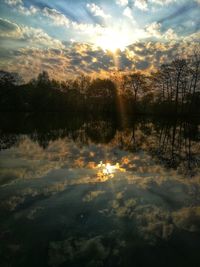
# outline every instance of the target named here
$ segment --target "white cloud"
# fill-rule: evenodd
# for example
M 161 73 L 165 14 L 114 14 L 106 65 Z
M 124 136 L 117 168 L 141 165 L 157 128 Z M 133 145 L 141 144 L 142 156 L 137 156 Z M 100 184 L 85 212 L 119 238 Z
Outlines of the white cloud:
M 170 4 L 174 2 L 177 2 L 177 0 L 150 0 L 151 2 L 162 6 Z
M 100 17 L 107 18 L 111 17 L 111 16 L 105 13 L 102 8 L 97 5 L 94 3 L 89 4 L 88 2 L 87 7 L 94 16 L 98 16 Z
M 135 0 L 134 5 L 138 8 L 144 11 L 146 11 L 148 8 L 148 1 L 146 0 Z
M 55 9 L 47 8 L 49 7 L 44 7 L 43 9 L 33 6 L 31 6 L 28 8 L 23 5 L 19 5 L 17 8 L 18 12 L 20 12 L 22 14 L 27 16 L 36 14 L 37 13 L 41 16 L 47 17 L 47 18 L 51 20 L 54 25 L 59 26 L 64 26 L 68 28 L 73 28 L 73 29 L 86 34 L 94 35 L 102 32 L 103 31 L 103 27 L 97 24 L 96 25 L 92 24 L 80 23 L 73 21 L 68 18 L 63 14 Z M 108 18 L 108 15 L 104 15 L 107 16 Z M 100 13 L 102 16 L 101 12 Z
M 30 27 L 21 27 L 21 31 L 22 35 L 20 39 L 21 39 L 28 42 L 30 46 L 34 44 L 34 47 L 37 46 L 49 47 L 54 48 L 64 48 L 63 44 L 58 40 L 53 38 L 50 36 L 45 32 L 42 29 Z
M 189 42 L 195 42 L 199 43 L 200 37 L 200 32 L 195 32 L 197 33 L 194 33 L 188 36 L 184 37 L 184 41 Z
M 49 18 L 53 21 L 55 25 L 62 26 L 64 26 L 69 27 L 70 21 L 65 15 L 54 9 L 51 9 L 47 7 L 45 7 L 42 11 L 42 15 L 43 15 Z
M 34 6 L 31 6 L 28 8 L 22 5 L 19 5 L 18 7 L 18 11 L 22 14 L 27 16 L 36 14 L 39 10 L 39 9 Z
M 11 6 L 15 6 L 19 4 L 23 4 L 23 1 L 21 0 L 5 0 L 5 3 Z
M 148 9 L 148 4 L 153 4 L 163 6 L 171 4 L 177 2 L 177 0 L 135 0 L 134 3 L 135 6 L 140 9 L 144 11 L 147 11 Z M 193 0 L 195 1 L 200 2 L 200 0 Z
M 175 33 L 173 29 L 169 28 L 163 35 L 164 38 L 169 41 L 173 40 L 177 40 L 178 38 L 177 34 Z
M 5 19 L 0 18 L 0 37 L 7 39 L 11 39 L 13 42 L 17 40 L 20 44 L 24 43 L 30 47 L 32 46 L 37 47 L 47 47 L 58 48 L 62 48 L 64 47 L 62 43 L 58 40 L 53 38 L 46 33 L 42 29 L 24 26 L 20 26 L 15 23 Z
M 133 19 L 132 10 L 130 9 L 132 8 L 126 7 L 123 12 L 123 15 L 131 19 Z
M 128 0 L 117 0 L 116 3 L 117 5 L 122 6 L 127 6 L 128 4 Z
M 28 8 L 23 5 L 19 5 L 21 6 L 18 6 L 18 11 L 23 14 L 27 16 L 32 15 L 33 15 L 40 12 L 41 15 L 46 17 L 50 19 L 55 25 L 60 26 L 64 26 L 69 27 L 70 21 L 65 15 L 54 9 L 53 9 L 46 7 L 42 9 L 40 9 L 34 6 L 31 6 Z
M 81 32 L 93 34 L 100 32 L 103 28 L 99 25 L 88 24 L 84 23 L 80 23 L 73 21 L 68 18 L 63 14 L 55 9 L 53 9 L 46 7 L 42 9 L 40 9 L 34 6 L 31 6 L 28 8 L 23 5 L 19 5 L 17 9 L 19 12 L 27 16 L 29 15 L 33 15 L 37 13 L 38 13 L 42 16 L 46 17 L 51 20 L 54 25 L 59 26 L 64 26 L 68 28 L 70 27 Z M 103 10 L 100 10 L 95 7 L 97 9 L 95 9 L 97 13 L 96 14 L 106 17 L 111 17 L 101 12 Z
M 78 31 L 83 32 L 87 34 L 91 34 L 94 35 L 99 34 L 103 32 L 105 28 L 97 24 L 98 25 L 89 24 L 81 23 L 73 22 L 72 20 L 71 25 L 73 28 L 74 29 Z
M 157 22 L 154 22 L 146 26 L 145 30 L 146 32 L 146 37 L 149 38 L 154 37 L 152 38 L 162 39 L 168 41 L 176 41 L 178 39 L 178 35 L 176 34 L 172 28 L 166 29 L 168 30 L 163 33 L 161 31 L 161 24 Z
M 161 38 L 162 36 L 161 31 L 160 33 L 161 25 L 162 24 L 155 22 L 152 23 L 146 26 L 145 31 L 146 29 L 147 37 L 152 37 Z

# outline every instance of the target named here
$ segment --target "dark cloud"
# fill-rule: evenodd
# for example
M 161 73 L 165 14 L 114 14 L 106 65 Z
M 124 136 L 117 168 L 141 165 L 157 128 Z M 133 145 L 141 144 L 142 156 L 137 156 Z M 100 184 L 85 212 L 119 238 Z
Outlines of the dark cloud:
M 148 68 L 150 66 L 150 62 L 146 61 L 140 61 L 135 64 L 136 68 L 140 70 L 144 70 Z
M 18 31 L 19 29 L 18 25 L 6 19 L 4 19 L 0 18 L 0 34 L 3 33 L 8 33 Z

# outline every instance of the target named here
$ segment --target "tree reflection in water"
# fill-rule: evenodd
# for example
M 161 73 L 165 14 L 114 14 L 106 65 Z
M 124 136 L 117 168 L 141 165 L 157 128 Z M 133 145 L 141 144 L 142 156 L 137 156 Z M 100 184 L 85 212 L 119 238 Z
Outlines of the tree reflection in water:
M 2 129 L 0 133 L 0 139 L 1 149 L 5 149 L 13 146 L 17 144 L 22 136 L 27 135 L 32 140 L 40 145 L 43 149 L 47 148 L 50 142 L 67 137 L 81 146 L 87 145 L 91 143 L 100 144 L 113 144 L 117 148 L 132 152 L 140 151 L 142 150 L 149 153 L 161 163 L 168 168 L 172 168 L 177 169 L 181 172 L 193 176 L 198 171 L 200 164 L 200 159 L 199 155 L 200 147 L 200 122 L 197 120 L 191 121 L 179 119 L 172 120 L 167 118 L 163 119 L 157 118 L 144 118 L 140 117 L 134 118 L 126 118 L 126 123 L 121 126 L 116 117 L 100 118 L 95 120 L 91 118 L 67 116 L 59 117 L 52 115 L 43 115 L 42 118 L 30 117 L 25 117 L 25 124 L 23 121 L 24 117 L 17 117 L 14 125 L 8 125 L 8 120 L 0 118 L 0 122 L 2 122 Z M 41 125 L 41 119 L 43 123 Z
M 101 118 L 64 116 L 53 114 L 45 114 L 35 117 L 31 115 L 21 115 L 11 118 L 9 114 L 0 118 L 1 129 L 0 136 L 1 149 L 0 154 L 0 163 L 1 167 L 0 178 L 0 237 L 2 241 L 0 245 L 1 266 L 19 267 L 23 266 L 60 267 L 68 266 L 72 267 L 83 266 L 121 267 L 144 266 L 164 267 L 175 266 L 198 266 L 200 241 L 199 237 L 200 229 L 200 182 L 199 178 L 200 156 L 200 123 L 197 119 L 193 121 L 178 119 L 174 120 L 154 118 L 126 118 L 121 125 L 116 117 Z M 10 125 L 10 121 L 15 123 Z
M 170 126 L 168 123 L 162 126 L 159 132 L 158 142 L 158 146 L 155 150 L 156 154 L 167 167 L 177 168 L 181 171 L 192 176 L 197 172 L 200 165 L 199 150 L 200 152 L 200 142 L 199 144 L 200 138 L 199 133 L 198 124 L 193 124 L 189 122 L 185 121 L 179 121 L 175 120 Z

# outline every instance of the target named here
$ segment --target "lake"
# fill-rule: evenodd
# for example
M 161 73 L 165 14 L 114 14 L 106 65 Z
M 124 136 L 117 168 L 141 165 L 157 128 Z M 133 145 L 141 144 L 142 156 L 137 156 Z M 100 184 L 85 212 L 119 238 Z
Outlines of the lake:
M 39 267 L 47 266 L 90 267 L 175 266 L 200 267 L 200 119 L 172 119 L 168 118 L 121 116 L 101 116 L 66 114 L 0 114 L 1 130 L 0 135 L 0 262 L 2 267 Z

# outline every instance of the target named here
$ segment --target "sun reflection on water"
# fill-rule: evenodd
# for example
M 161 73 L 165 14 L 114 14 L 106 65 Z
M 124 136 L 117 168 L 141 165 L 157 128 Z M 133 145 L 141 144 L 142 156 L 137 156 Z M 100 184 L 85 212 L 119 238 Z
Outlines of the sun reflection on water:
M 114 173 L 118 170 L 119 171 L 125 171 L 125 169 L 121 168 L 120 167 L 119 163 L 114 164 L 116 165 L 111 165 L 111 163 L 107 162 L 108 163 L 104 163 L 101 161 L 97 166 L 98 169 L 100 169 L 99 174 L 98 172 L 99 175 L 107 177 L 112 178 L 114 177 Z

